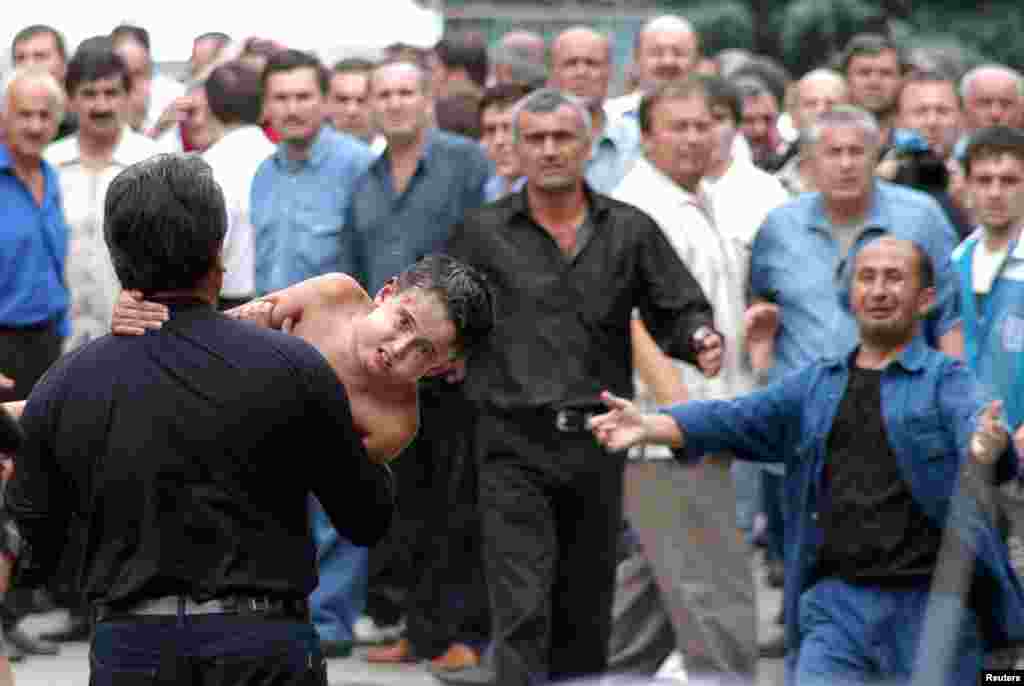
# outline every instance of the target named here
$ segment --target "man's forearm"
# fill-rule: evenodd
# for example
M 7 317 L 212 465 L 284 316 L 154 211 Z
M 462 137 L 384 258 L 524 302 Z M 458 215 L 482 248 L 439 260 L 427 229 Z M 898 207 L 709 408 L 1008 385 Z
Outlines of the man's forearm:
M 657 413 L 644 415 L 644 443 L 660 445 L 666 445 L 674 449 L 680 449 L 684 447 L 685 439 L 684 433 L 674 418 L 667 414 Z
M 673 362 L 657 345 L 641 321 L 633 320 L 631 325 L 634 366 L 642 382 L 651 389 L 656 403 L 660 405 L 668 405 L 686 401 L 689 397 L 680 373 Z

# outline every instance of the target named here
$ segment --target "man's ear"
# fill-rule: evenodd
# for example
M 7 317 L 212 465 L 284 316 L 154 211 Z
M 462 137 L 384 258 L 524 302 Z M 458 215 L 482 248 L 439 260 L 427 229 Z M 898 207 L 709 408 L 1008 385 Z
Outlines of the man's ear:
M 379 305 L 397 293 L 397 278 L 393 277 L 385 282 L 374 298 L 374 304 Z
M 918 318 L 923 319 L 930 315 L 936 306 L 936 289 L 933 287 L 922 289 L 918 296 L 918 303 L 917 312 Z

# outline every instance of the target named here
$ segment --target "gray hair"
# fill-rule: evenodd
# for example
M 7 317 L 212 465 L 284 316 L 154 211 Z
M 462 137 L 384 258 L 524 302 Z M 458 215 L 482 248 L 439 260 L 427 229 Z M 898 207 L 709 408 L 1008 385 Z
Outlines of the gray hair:
M 58 81 L 43 67 L 39 65 L 27 65 L 18 67 L 4 78 L 0 92 L 0 112 L 6 113 L 10 96 L 15 86 L 23 84 L 42 85 L 49 93 L 51 102 L 55 110 L 54 115 L 58 122 L 63 119 L 66 106 L 66 97 L 63 89 Z
M 811 145 L 816 145 L 821 139 L 825 129 L 840 127 L 858 127 L 867 133 L 870 142 L 877 148 L 881 143 L 881 132 L 876 119 L 870 112 L 859 107 L 848 105 L 837 105 L 832 109 L 817 116 L 807 129 L 807 142 Z
M 1016 70 L 1002 64 L 990 63 L 972 69 L 965 74 L 961 79 L 959 92 L 962 99 L 966 100 L 972 88 L 981 77 L 988 75 L 999 74 L 1010 78 L 1015 81 L 1017 88 L 1018 95 L 1024 98 L 1024 77 Z
M 699 39 L 699 36 L 690 21 L 683 17 L 675 15 L 663 15 L 651 19 L 645 23 L 636 35 L 634 41 L 634 51 L 639 51 L 642 44 L 642 40 L 644 35 L 651 32 L 676 32 L 680 33 L 691 34 Z
M 531 93 L 514 105 L 512 114 L 513 118 L 513 142 L 518 144 L 520 136 L 520 116 L 522 112 L 537 113 L 551 113 L 566 105 L 572 108 L 579 117 L 584 126 L 586 137 L 590 138 L 592 134 L 592 121 L 589 113 L 580 99 L 574 96 L 552 88 L 544 88 Z

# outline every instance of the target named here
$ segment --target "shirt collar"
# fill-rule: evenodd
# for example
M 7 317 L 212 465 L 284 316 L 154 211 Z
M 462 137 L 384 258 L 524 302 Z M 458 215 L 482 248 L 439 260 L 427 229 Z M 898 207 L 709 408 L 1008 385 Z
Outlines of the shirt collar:
M 928 350 L 928 346 L 919 332 L 891 363 L 898 365 L 909 373 L 915 373 L 923 370 Z M 853 354 L 859 347 L 859 342 L 847 348 L 841 356 L 832 357 L 827 360 L 827 366 L 834 369 L 842 367 L 849 368 L 854 362 L 855 358 Z
M 434 128 L 430 128 L 425 133 L 424 146 L 418 164 L 423 166 L 425 171 L 429 171 L 433 160 L 436 158 L 435 149 L 435 142 L 438 137 L 438 129 Z M 383 151 L 376 158 L 371 164 L 371 168 L 375 174 L 380 175 L 390 173 L 390 158 L 388 154 L 388 149 L 386 146 Z
M 864 221 L 864 227 L 881 229 L 885 231 L 891 231 L 893 224 L 885 203 L 881 202 L 879 185 L 877 181 L 872 181 L 872 195 L 867 215 Z M 823 194 L 819 192 L 815 195 L 811 208 L 811 220 L 808 228 L 826 231 L 830 231 L 832 226 L 825 209 Z
M 0 145 L 0 171 L 4 171 L 13 168 L 13 163 L 6 145 Z
M 611 201 L 608 197 L 594 192 L 585 181 L 584 184 L 584 192 L 587 201 L 589 217 L 594 221 L 595 227 L 603 221 L 604 215 L 611 211 Z M 510 195 L 509 205 L 512 212 L 511 217 L 522 216 L 534 221 L 531 215 L 527 197 L 528 191 L 528 183 L 524 180 L 521 190 Z

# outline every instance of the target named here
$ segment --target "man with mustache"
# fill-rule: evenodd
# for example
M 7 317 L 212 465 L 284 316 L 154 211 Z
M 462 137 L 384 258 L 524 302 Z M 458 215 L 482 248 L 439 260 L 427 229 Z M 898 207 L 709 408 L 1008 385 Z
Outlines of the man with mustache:
M 75 348 L 107 333 L 119 287 L 102 235 L 103 201 L 110 182 L 121 170 L 158 152 L 156 143 L 127 127 L 126 117 L 131 81 L 126 65 L 107 39 L 96 39 L 81 46 L 68 64 L 65 82 L 69 108 L 79 119 L 78 134 L 48 146 L 45 157 L 57 170 L 64 201 L 65 214 L 70 230 L 66 277 L 71 296 L 71 334 L 65 349 Z

